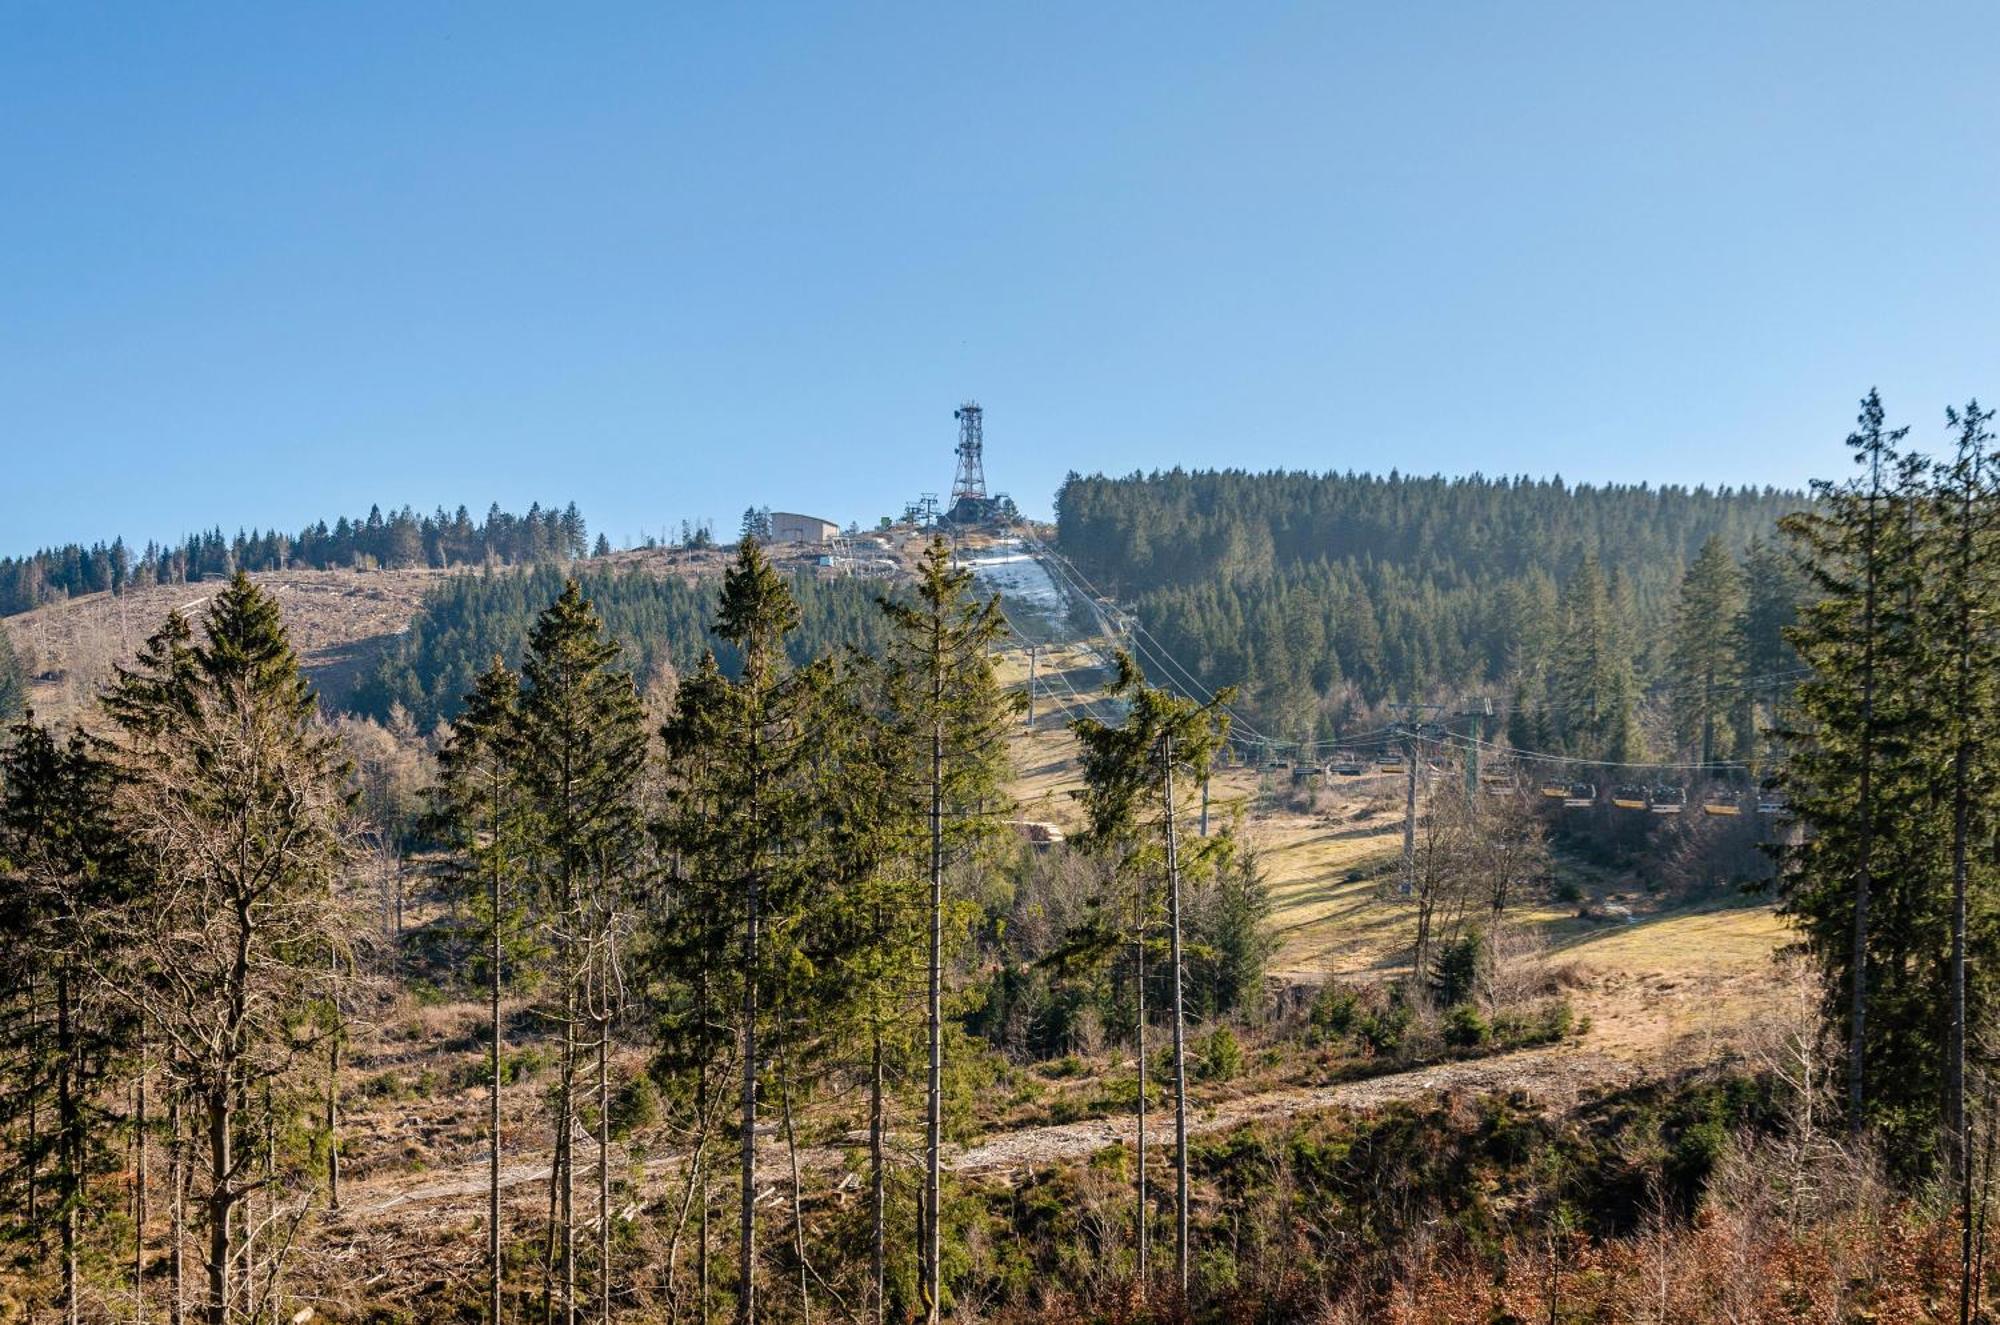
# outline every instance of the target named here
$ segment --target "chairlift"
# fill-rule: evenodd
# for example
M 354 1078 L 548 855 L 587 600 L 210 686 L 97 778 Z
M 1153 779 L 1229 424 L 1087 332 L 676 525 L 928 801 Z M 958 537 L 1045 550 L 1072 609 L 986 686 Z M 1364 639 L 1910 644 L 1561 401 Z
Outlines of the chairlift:
M 1620 809 L 1645 811 L 1649 808 L 1648 794 L 1643 786 L 1632 784 L 1623 784 L 1614 788 L 1611 799 L 1613 806 Z
M 1379 771 L 1386 774 L 1400 774 L 1406 772 L 1406 762 L 1401 756 L 1389 756 L 1379 760 L 1377 766 Z
M 1653 788 L 1649 794 L 1650 808 L 1653 814 L 1669 815 L 1682 813 L 1686 803 L 1686 793 L 1684 787 L 1661 785 Z
M 1565 800 L 1569 797 L 1571 788 L 1569 784 L 1556 780 L 1551 779 L 1544 782 L 1541 787 L 1541 793 L 1543 797 L 1556 800 Z
M 1564 791 L 1563 804 L 1565 808 L 1589 808 L 1597 803 L 1597 786 L 1588 782 L 1578 782 L 1569 785 Z
M 1760 796 L 1757 805 L 1758 815 L 1777 816 L 1789 816 L 1789 804 L 1782 795 L 1772 792 L 1766 792 Z
M 1354 759 L 1344 759 L 1332 763 L 1329 767 L 1329 773 L 1345 777 L 1355 777 L 1362 776 L 1366 771 L 1365 766 L 1361 761 Z
M 1704 799 L 1703 810 L 1706 815 L 1740 817 L 1741 807 L 1739 799 L 1734 793 L 1724 789 L 1718 789 L 1710 792 Z

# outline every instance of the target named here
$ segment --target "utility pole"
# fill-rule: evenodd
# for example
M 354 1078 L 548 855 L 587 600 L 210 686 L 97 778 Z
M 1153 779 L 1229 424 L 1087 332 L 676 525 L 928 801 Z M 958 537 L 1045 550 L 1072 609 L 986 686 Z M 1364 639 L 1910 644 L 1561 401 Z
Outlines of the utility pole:
M 1209 829 L 1210 775 L 1204 771 L 1201 793 L 1201 804 L 1199 834 L 1204 839 L 1208 837 Z
M 1468 803 L 1476 802 L 1479 786 L 1481 755 L 1486 733 L 1485 721 L 1493 712 L 1490 698 L 1482 698 L 1476 707 L 1468 705 L 1463 714 L 1470 718 L 1472 723 L 1472 734 L 1466 766 L 1466 790 Z
M 1403 878 L 1405 895 L 1415 895 L 1415 829 L 1417 805 L 1419 741 L 1424 717 L 1427 713 L 1442 712 L 1443 705 L 1404 702 L 1388 705 L 1393 710 L 1401 711 L 1404 719 L 1397 727 L 1404 740 L 1406 771 L 1406 800 L 1403 833 Z
M 1037 675 L 1037 645 L 1030 642 L 1030 667 L 1027 691 L 1027 705 L 1026 726 L 1031 729 L 1034 724 Z
M 1407 723 L 1403 728 L 1406 770 L 1406 802 L 1403 832 L 1403 867 L 1405 895 L 1415 896 L 1415 850 L 1414 835 L 1417 801 L 1418 773 L 1417 728 Z

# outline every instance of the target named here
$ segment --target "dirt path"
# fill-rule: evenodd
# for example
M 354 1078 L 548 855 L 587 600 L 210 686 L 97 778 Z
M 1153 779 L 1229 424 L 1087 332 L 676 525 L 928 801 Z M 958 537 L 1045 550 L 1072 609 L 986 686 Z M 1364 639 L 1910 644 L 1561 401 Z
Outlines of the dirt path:
M 1635 1080 L 1641 1074 L 1634 1066 L 1565 1045 L 1431 1067 L 1328 1086 L 1282 1090 L 1226 1101 L 1198 1110 L 1190 1119 L 1191 1135 L 1226 1130 L 1257 1122 L 1283 1119 L 1330 1108 L 1367 1109 L 1429 1095 L 1461 1091 L 1481 1094 L 1516 1090 L 1552 1104 L 1568 1104 L 1583 1090 Z M 1123 1116 L 1003 1133 L 953 1155 L 949 1162 L 954 1171 L 975 1172 L 1034 1167 L 1086 1156 L 1106 1146 L 1136 1141 L 1136 1117 Z M 1156 1136 L 1171 1144 L 1172 1113 L 1164 1108 L 1153 1115 Z
M 1201 1134 L 1338 1107 L 1366 1109 L 1440 1093 L 1518 1091 L 1559 1108 L 1568 1105 L 1583 1091 L 1637 1080 L 1642 1071 L 1631 1064 L 1567 1044 L 1436 1066 L 1322 1087 L 1285 1089 L 1220 1102 L 1199 1109 L 1190 1120 L 1191 1133 Z M 1034 1168 L 1087 1156 L 1107 1146 L 1134 1142 L 1137 1118 L 1125 1115 L 1000 1133 L 948 1156 L 947 1165 L 956 1172 L 989 1174 L 1006 1170 Z M 484 1159 L 411 1182 L 406 1178 L 363 1184 L 354 1192 L 349 1210 L 382 1216 L 417 1206 L 451 1205 L 483 1199 L 487 1189 L 487 1168 Z M 546 1156 L 503 1166 L 502 1188 L 547 1182 L 551 1172 Z M 803 1161 L 820 1170 L 838 1165 L 842 1153 L 827 1146 L 801 1153 Z M 643 1165 L 648 1178 L 678 1169 L 680 1152 L 656 1154 Z M 1160 1143 L 1171 1143 L 1171 1112 L 1163 1109 L 1153 1114 Z M 782 1172 L 783 1152 L 774 1137 L 763 1161 L 774 1176 Z M 623 1147 L 613 1147 L 614 1172 L 625 1167 Z

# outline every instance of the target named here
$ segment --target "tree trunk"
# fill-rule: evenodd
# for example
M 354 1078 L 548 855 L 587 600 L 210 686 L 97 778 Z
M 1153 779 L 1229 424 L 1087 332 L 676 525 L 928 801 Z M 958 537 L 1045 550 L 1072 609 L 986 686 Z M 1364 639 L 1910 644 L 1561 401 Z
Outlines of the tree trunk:
M 63 1317 L 67 1325 L 76 1325 L 79 1319 L 78 1244 L 81 1188 L 80 1171 L 81 1153 L 77 1069 L 77 1031 L 70 973 L 66 962 L 59 965 L 56 978 L 58 1059 L 58 1161 L 62 1208 L 60 1234 Z
M 233 1162 L 231 1127 L 231 1085 L 226 1072 L 211 1081 L 205 1099 L 208 1136 L 210 1189 L 206 1199 L 208 1230 L 206 1318 L 210 1325 L 227 1325 L 232 1293 L 232 1250 L 235 1196 L 231 1189 Z
M 489 1063 L 488 1120 L 490 1141 L 488 1211 L 488 1308 L 490 1325 L 500 1325 L 502 1314 L 501 1205 L 500 1193 L 502 1158 L 501 1124 L 502 1044 L 501 996 L 502 992 L 502 944 L 500 898 L 500 868 L 497 855 L 498 822 L 494 821 L 495 857 L 488 884 L 490 915 L 489 994 Z
M 184 1128 L 182 1093 L 177 1086 L 170 1095 L 170 1234 L 169 1265 L 170 1325 L 185 1325 L 186 1317 L 184 1241 L 185 1233 L 185 1200 L 188 1169 Z
M 135 1107 L 134 1114 L 136 1143 L 133 1248 L 134 1325 L 144 1325 L 146 1318 L 144 1249 L 148 1207 L 148 1156 L 147 1067 L 144 1033 L 142 1028 L 140 1039 L 139 1068 L 135 1089 Z
M 610 1026 L 609 1018 L 599 1018 L 597 1040 L 598 1132 L 597 1137 L 598 1181 L 597 1202 L 598 1234 L 599 1318 L 602 1325 L 608 1325 L 611 1319 L 612 1287 L 610 1250 L 611 1209 L 610 1205 L 609 1160 L 610 1101 L 608 1047 Z
M 756 1318 L 754 1205 L 756 1196 L 755 1132 L 757 1111 L 757 986 L 759 895 L 757 872 L 753 869 L 748 883 L 745 928 L 745 971 L 742 1001 L 743 1032 L 743 1057 L 740 1099 L 740 1173 L 741 1177 L 737 1319 L 740 1325 L 753 1325 Z
M 1862 723 L 1857 813 L 1859 818 L 1859 859 L 1855 884 L 1850 982 L 1850 1029 L 1847 1070 L 1848 1119 L 1850 1135 L 1858 1136 L 1864 1126 L 1869 910 L 1871 901 L 1874 810 L 1872 784 L 1875 728 L 1874 709 L 1879 536 L 1875 513 L 1878 494 L 1871 488 L 1864 550 L 1865 568 L 1863 619 Z
M 564 1028 L 560 1155 L 562 1159 L 561 1205 L 560 1220 L 562 1243 L 562 1288 L 561 1317 L 565 1325 L 575 1325 L 577 1277 L 575 1225 L 575 1153 L 577 1062 L 578 1057 L 576 979 L 572 962 Z
M 1146 1185 L 1146 877 L 1140 875 L 1138 886 L 1138 942 L 1134 944 L 1134 998 L 1138 1004 L 1138 1145 L 1138 1294 L 1144 1302 L 1152 1272 L 1148 1260 L 1152 1251 L 1152 1221 L 1146 1218 L 1146 1210 L 1152 1201 Z
M 884 1056 L 881 1029 L 878 1023 L 872 1030 L 869 1120 L 871 1187 L 870 1198 L 871 1204 L 870 1319 L 877 1325 L 885 1325 L 886 1253 L 886 1183 L 884 1141 L 885 1116 L 884 1103 Z
M 1962 472 L 1957 541 L 1956 627 L 1952 643 L 1955 667 L 1953 709 L 1954 727 L 1952 861 L 1953 891 L 1951 954 L 1951 1025 L 1948 1072 L 1950 1146 L 1958 1197 L 1961 1243 L 1960 1324 L 1969 1325 L 1971 1314 L 1973 1167 L 1966 1097 L 1968 1018 L 1966 970 L 1972 761 L 1977 734 L 1972 683 L 1973 652 L 1975 648 L 1974 593 L 1975 496 L 1980 482 L 1980 460 L 1975 450 L 1969 474 Z M 1967 432 L 1976 428 L 1980 418 L 1972 414 Z
M 925 1221 L 923 1248 L 922 1289 L 926 1325 L 937 1325 L 941 1314 L 941 1144 L 943 1045 L 942 1041 L 943 851 L 943 647 L 940 608 L 932 607 L 931 677 L 932 681 L 932 732 L 930 774 L 929 938 L 927 1008 L 928 1059 L 926 1132 Z
M 1176 1162 L 1176 1244 L 1178 1295 L 1181 1305 L 1186 1303 L 1189 1280 L 1189 1228 L 1188 1133 L 1180 879 L 1178 867 L 1171 732 L 1163 737 L 1166 851 L 1169 893 L 1169 917 L 1175 1089 Z
M 1135 984 L 1138 1099 L 1137 1104 L 1137 1158 L 1136 1189 L 1137 1209 L 1136 1242 L 1139 1291 L 1142 1302 L 1147 1297 L 1150 1277 L 1149 1257 L 1150 1247 L 1147 1125 L 1149 1112 L 1148 1089 L 1146 974 L 1145 953 L 1147 898 L 1143 873 L 1137 881 L 1137 912 L 1135 954 Z
M 328 1075 L 324 1103 L 323 1123 L 326 1133 L 327 1154 L 326 1173 L 328 1188 L 329 1210 L 340 1209 L 339 1095 L 339 1075 L 341 1067 L 341 1037 L 344 1028 L 339 1024 L 339 1013 L 336 1007 L 336 1027 L 329 1046 Z
M 792 1188 L 791 1203 L 801 1322 L 811 1325 L 811 1302 L 809 1288 L 809 1273 L 803 1219 L 803 1182 L 799 1161 L 789 1074 L 789 1057 L 781 1051 L 779 1058 L 779 1066 L 783 1121 L 786 1137 Z

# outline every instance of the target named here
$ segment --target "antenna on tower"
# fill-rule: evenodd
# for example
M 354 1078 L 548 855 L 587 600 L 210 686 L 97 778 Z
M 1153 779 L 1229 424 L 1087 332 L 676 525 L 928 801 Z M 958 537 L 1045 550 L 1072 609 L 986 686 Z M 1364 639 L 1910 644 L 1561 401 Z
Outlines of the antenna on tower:
M 983 466 L 983 415 L 981 406 L 977 402 L 967 401 L 953 413 L 959 424 L 959 439 L 956 449 L 958 464 L 948 508 L 957 519 L 964 503 L 971 502 L 974 510 L 983 510 L 987 497 Z

